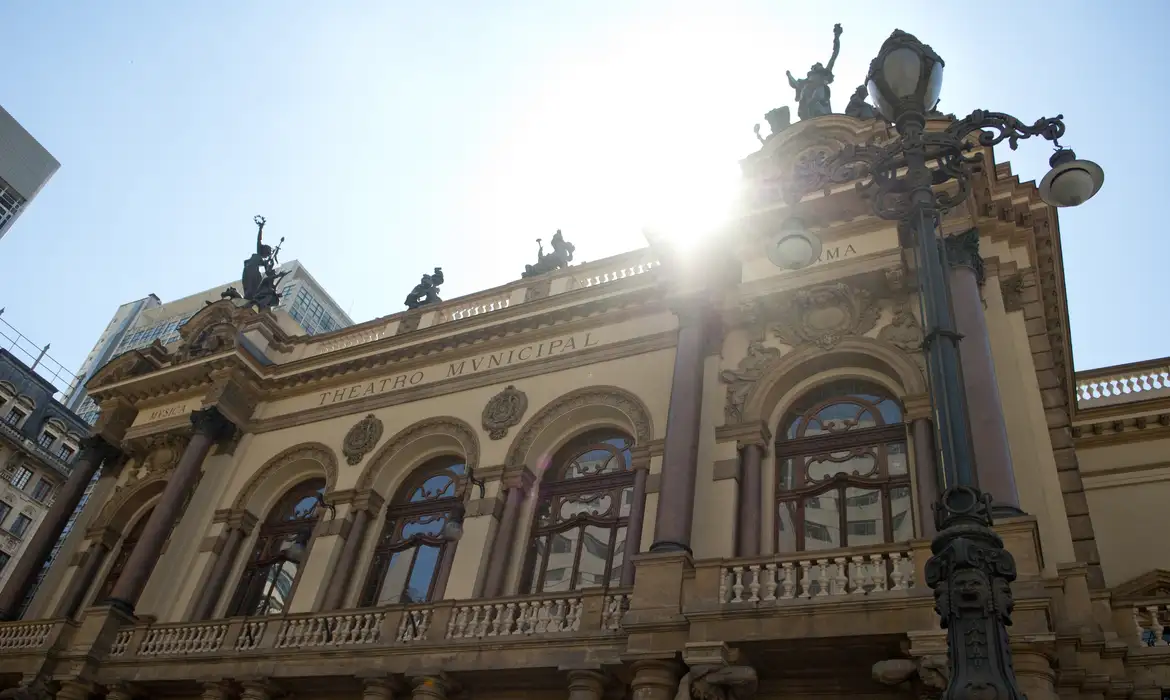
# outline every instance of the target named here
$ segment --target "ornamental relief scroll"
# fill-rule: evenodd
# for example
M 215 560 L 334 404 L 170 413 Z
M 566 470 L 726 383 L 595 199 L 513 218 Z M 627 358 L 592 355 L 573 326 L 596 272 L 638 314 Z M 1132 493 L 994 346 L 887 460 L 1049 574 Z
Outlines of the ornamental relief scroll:
M 797 291 L 782 298 L 752 300 L 741 307 L 741 333 L 748 337 L 745 353 L 735 366 L 720 371 L 720 380 L 726 385 L 725 422 L 730 425 L 744 421 L 744 408 L 755 385 L 785 356 L 796 350 L 810 347 L 823 352 L 832 352 L 846 337 L 870 337 L 917 358 L 921 358 L 923 331 L 914 310 L 912 298 L 902 292 L 895 292 L 896 298 L 876 298 L 870 291 L 842 283 L 833 283 Z

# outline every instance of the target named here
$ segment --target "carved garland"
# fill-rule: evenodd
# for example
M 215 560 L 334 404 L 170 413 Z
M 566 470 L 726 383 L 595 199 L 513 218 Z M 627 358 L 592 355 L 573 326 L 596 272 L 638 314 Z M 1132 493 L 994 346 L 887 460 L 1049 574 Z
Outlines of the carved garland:
M 359 491 L 371 488 L 379 471 L 394 460 L 395 455 L 408 444 L 427 435 L 443 435 L 455 438 L 461 446 L 467 470 L 473 470 L 478 466 L 479 456 L 479 445 L 473 429 L 465 422 L 457 418 L 445 416 L 420 421 L 404 429 L 395 435 L 369 460 L 355 488 Z
M 546 405 L 527 422 L 508 450 L 505 465 L 522 465 L 538 435 L 559 418 L 577 409 L 594 405 L 602 405 L 615 408 L 627 416 L 634 428 L 635 445 L 644 445 L 653 438 L 653 429 L 649 411 L 639 398 L 626 390 L 611 386 L 583 388 L 569 393 Z
M 240 492 L 232 507 L 239 510 L 246 509 L 248 503 L 264 482 L 273 477 L 289 464 L 303 460 L 317 461 L 325 473 L 327 494 L 335 488 L 338 475 L 337 460 L 332 450 L 326 445 L 314 441 L 297 445 L 284 450 L 268 461 L 257 473 L 252 476 Z

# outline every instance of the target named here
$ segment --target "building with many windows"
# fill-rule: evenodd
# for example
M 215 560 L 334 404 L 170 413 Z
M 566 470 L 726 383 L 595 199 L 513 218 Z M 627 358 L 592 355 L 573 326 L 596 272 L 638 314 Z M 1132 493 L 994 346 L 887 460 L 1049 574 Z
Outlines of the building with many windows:
M 66 405 L 92 424 L 97 419 L 97 406 L 89 397 L 84 385 L 96 370 L 113 358 L 128 351 L 146 347 L 157 340 L 166 346 L 179 341 L 179 328 L 208 302 L 218 300 L 225 288 L 239 283 L 233 281 L 175 301 L 163 303 L 155 294 L 120 306 L 78 371 L 78 383 L 65 399 Z M 280 309 L 286 311 L 305 333 L 312 335 L 334 331 L 352 325 L 352 320 L 317 282 L 303 265 L 296 260 L 280 265 L 279 270 L 287 273 L 282 281 Z
M 60 163 L 4 109 L 0 106 L 0 239 L 4 236 L 31 202 L 60 167 Z
M 99 464 L 103 474 L 22 620 L 0 623 L 0 683 L 71 700 L 159 697 L 264 700 L 287 696 L 366 700 L 773 698 L 938 698 L 947 671 L 945 638 L 924 573 L 936 525 L 930 514 L 941 488 L 913 256 L 895 225 L 872 215 L 872 205 L 851 183 L 785 202 L 773 189 L 827 149 L 888 140 L 884 124 L 830 114 L 801 121 L 766 140 L 745 163 L 745 195 L 738 215 L 689 256 L 656 236 L 647 248 L 577 266 L 549 265 L 501 287 L 396 313 L 332 333 L 289 335 L 275 315 L 218 299 L 178 326 L 178 342 L 128 351 L 94 373 L 87 390 L 101 408 L 96 441 L 77 459 L 72 505 Z M 1170 370 L 1164 361 L 1077 375 L 1073 371 L 1057 212 L 984 148 L 985 163 L 965 202 L 942 219 L 980 486 L 994 498 L 995 525 L 1017 568 L 1010 643 L 1019 686 L 1030 700 L 1154 699 L 1170 684 L 1170 544 L 1153 535 L 1170 489 L 1164 455 L 1170 442 Z M 822 252 L 797 265 L 775 251 L 795 227 Z M 28 586 L 15 576 L 0 594 L 0 609 L 9 617 Z
M 89 426 L 54 398 L 57 388 L 7 349 L 0 349 L 0 586 L 6 581 L 16 561 L 22 556 L 54 501 L 61 486 L 69 476 L 83 440 L 89 433 Z

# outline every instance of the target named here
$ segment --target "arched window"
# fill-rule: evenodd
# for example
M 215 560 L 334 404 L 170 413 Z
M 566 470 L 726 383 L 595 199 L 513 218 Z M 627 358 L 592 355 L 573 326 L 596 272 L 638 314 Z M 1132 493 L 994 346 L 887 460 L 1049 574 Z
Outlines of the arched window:
M 777 492 L 776 543 L 779 552 L 829 549 L 912 539 L 913 525 L 905 430 L 901 405 L 883 389 L 869 382 L 843 381 L 822 386 L 801 397 L 781 422 L 776 446 Z
M 619 584 L 625 560 L 625 540 L 632 499 L 633 479 L 631 460 L 632 439 L 616 430 L 602 429 L 588 432 L 572 440 L 557 452 L 542 480 L 526 567 L 525 589 L 531 592 L 569 591 L 584 588 Z
M 429 461 L 418 467 L 398 491 L 387 509 L 383 529 L 375 548 L 369 574 L 361 594 L 360 605 L 365 606 L 422 602 L 432 600 L 454 553 L 455 544 L 442 537 L 443 528 L 458 503 L 458 484 L 466 469 L 463 458 L 454 456 L 444 456 Z
M 325 479 L 315 478 L 304 481 L 290 489 L 270 511 L 261 528 L 229 611 L 230 616 L 278 614 L 286 611 L 292 589 L 304 559 L 306 549 L 318 520 L 318 509 L 325 487 Z
M 143 512 L 127 533 L 122 537 L 117 555 L 114 559 L 106 576 L 94 599 L 95 602 L 100 603 L 108 599 L 112 593 L 118 581 L 132 552 L 140 538 L 153 510 L 153 507 Z

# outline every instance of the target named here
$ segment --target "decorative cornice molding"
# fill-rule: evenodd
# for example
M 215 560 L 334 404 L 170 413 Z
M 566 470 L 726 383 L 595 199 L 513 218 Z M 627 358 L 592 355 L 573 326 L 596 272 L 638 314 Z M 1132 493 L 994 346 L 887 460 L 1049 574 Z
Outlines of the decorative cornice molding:
M 772 442 L 772 433 L 768 426 L 762 421 L 751 421 L 737 424 L 727 424 L 716 429 L 716 442 L 736 441 L 738 450 L 749 445 L 761 446 L 767 451 Z

